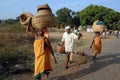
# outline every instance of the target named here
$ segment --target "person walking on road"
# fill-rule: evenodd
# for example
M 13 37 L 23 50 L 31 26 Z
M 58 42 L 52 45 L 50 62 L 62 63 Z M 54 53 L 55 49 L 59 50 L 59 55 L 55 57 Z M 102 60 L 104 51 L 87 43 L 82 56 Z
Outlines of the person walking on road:
M 97 55 L 101 53 L 102 44 L 100 34 L 100 32 L 95 32 L 95 37 L 94 37 L 92 42 L 90 46 L 91 49 L 93 45 L 93 59 L 95 62 L 95 60 L 97 56 Z
M 52 50 L 51 44 L 49 40 L 49 39 L 44 36 L 44 30 L 42 29 L 37 29 L 39 30 L 35 33 L 31 32 L 30 30 L 30 26 L 29 24 L 26 28 L 26 33 L 27 33 L 35 38 L 34 45 L 34 49 L 35 59 L 35 63 L 34 78 L 36 80 L 41 80 L 42 73 L 43 75 L 44 73 L 47 77 L 48 79 L 49 72 L 52 70 L 50 62 L 50 54 L 52 54 L 53 58 L 56 64 L 57 62 L 56 57 L 54 55 L 53 48 Z
M 72 60 L 72 56 L 69 55 L 73 55 L 74 43 L 75 38 L 76 39 L 80 39 L 81 36 L 83 36 L 79 33 L 77 36 L 76 34 L 71 32 L 71 30 L 70 26 L 66 26 L 65 29 L 66 30 L 62 37 L 62 46 L 65 45 L 65 52 L 67 56 L 67 59 L 65 69 L 69 68 L 68 67 L 68 63 L 70 62 L 71 64 Z M 70 61 L 70 59 L 71 59 L 71 60 Z

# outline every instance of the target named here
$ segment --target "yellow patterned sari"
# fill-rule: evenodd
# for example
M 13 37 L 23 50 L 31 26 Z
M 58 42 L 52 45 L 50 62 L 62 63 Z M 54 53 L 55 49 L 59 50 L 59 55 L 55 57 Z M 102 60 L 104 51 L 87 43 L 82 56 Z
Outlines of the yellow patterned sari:
M 39 38 L 34 41 L 34 47 L 35 61 L 35 68 L 34 75 L 34 79 L 39 79 L 41 76 L 45 71 L 51 71 L 52 69 L 51 70 L 50 59 L 50 53 L 48 48 L 46 47 L 45 46 L 45 42 L 44 41 L 45 37 L 41 37 L 43 38 Z

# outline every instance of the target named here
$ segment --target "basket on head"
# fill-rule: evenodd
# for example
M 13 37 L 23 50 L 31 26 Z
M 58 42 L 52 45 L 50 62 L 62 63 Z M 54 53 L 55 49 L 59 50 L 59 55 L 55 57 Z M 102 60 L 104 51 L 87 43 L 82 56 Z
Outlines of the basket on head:
M 30 20 L 33 16 L 33 14 L 28 12 L 26 12 L 22 13 L 19 17 L 19 20 L 21 24 L 25 26 L 29 23 L 30 23 Z
M 103 23 L 99 23 L 103 21 L 95 20 L 97 21 L 94 21 L 92 28 L 94 32 L 103 32 L 105 29 L 105 24 Z
M 45 5 L 41 5 L 37 7 L 37 12 L 40 14 L 44 14 L 44 13 L 48 14 L 52 14 L 51 8 L 47 5 L 49 4 L 43 4 Z
M 54 14 L 52 14 L 52 12 L 50 8 L 47 4 L 42 5 L 38 6 L 38 10 L 37 11 L 38 13 L 32 17 L 32 27 L 35 28 L 39 28 L 40 29 L 46 27 L 54 27 L 56 24 L 56 20 Z

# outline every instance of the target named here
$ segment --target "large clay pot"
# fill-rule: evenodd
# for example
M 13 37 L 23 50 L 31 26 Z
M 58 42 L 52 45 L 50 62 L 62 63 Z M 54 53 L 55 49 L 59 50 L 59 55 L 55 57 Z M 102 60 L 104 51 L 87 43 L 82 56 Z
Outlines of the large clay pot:
M 94 33 L 95 32 L 103 32 L 105 29 L 105 24 L 104 23 L 100 23 L 100 22 L 101 21 L 98 20 L 94 21 L 92 28 Z
M 54 14 L 52 14 L 52 12 L 50 8 L 47 4 L 42 5 L 38 6 L 37 13 L 37 14 L 32 17 L 32 27 L 35 28 L 39 28 L 40 29 L 46 27 L 54 27 L 56 24 L 56 20 Z

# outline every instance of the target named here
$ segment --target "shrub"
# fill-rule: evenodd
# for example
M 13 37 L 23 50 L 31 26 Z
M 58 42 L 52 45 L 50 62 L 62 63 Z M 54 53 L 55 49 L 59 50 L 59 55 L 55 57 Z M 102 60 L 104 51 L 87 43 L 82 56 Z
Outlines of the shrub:
M 15 72 L 20 70 L 21 72 L 20 73 L 24 72 L 24 70 L 27 74 L 27 72 L 31 72 L 33 68 L 34 62 L 34 56 L 29 54 L 28 56 L 28 53 L 24 53 L 23 51 L 12 49 L 14 48 L 0 48 L 0 64 L 3 68 L 4 69 L 0 71 L 0 78 L 2 75 L 3 78 L 2 79 L 8 76 L 15 74 Z
M 13 49 L 3 48 L 0 50 L 0 63 L 3 67 L 7 67 L 12 66 L 16 64 L 17 64 L 17 62 L 19 57 L 18 53 L 17 55 Z

